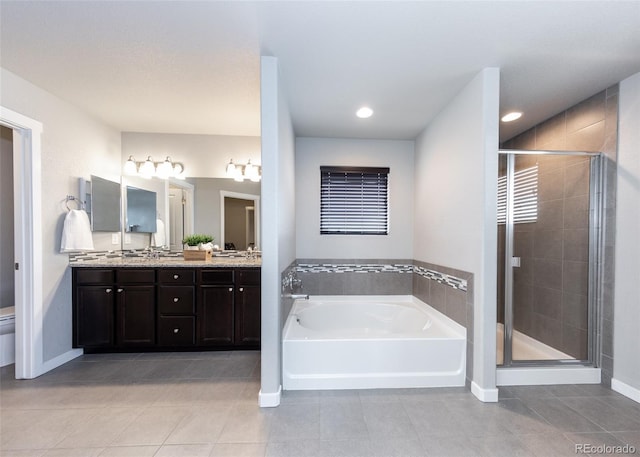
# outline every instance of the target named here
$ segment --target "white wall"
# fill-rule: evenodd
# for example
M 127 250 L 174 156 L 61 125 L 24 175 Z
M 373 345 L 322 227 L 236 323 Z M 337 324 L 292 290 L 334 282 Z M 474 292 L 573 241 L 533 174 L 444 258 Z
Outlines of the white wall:
M 208 135 L 174 134 L 144 133 L 122 132 L 122 165 L 131 154 L 138 161 L 144 161 L 150 154 L 155 162 L 163 161 L 169 155 L 174 162 L 181 162 L 185 167 L 185 174 L 189 177 L 225 177 L 226 166 L 231 158 L 236 163 L 246 164 L 248 160 L 257 165 L 261 165 L 261 152 L 260 137 Z
M 614 368 L 612 388 L 640 402 L 640 331 L 640 242 L 640 77 L 640 73 L 620 82 L 617 183 L 615 265 L 614 334 Z
M 48 361 L 70 350 L 72 342 L 71 277 L 68 265 L 68 255 L 59 253 L 63 221 L 66 211 L 63 201 L 67 194 L 78 195 L 78 177 L 88 179 L 92 173 L 118 182 L 121 168 L 121 145 L 119 132 L 80 111 L 75 107 L 8 71 L 0 69 L 0 97 L 2 106 L 43 123 L 41 167 L 42 171 L 42 206 L 43 310 L 43 347 L 44 361 Z M 95 249 L 112 249 L 110 233 L 94 233 Z
M 261 406 L 277 406 L 280 401 L 281 379 L 281 357 L 282 311 L 280 288 L 281 274 L 295 259 L 295 168 L 294 135 L 289 111 L 279 79 L 277 58 L 273 57 L 261 57 L 261 127 L 263 172 L 261 205 L 262 225 L 262 289 L 261 386 L 259 402 Z
M 471 272 L 474 276 L 474 368 L 472 388 L 481 399 L 497 401 L 495 384 L 496 266 L 496 223 L 499 84 L 499 69 L 489 67 L 476 76 L 416 139 L 414 184 L 415 190 L 414 215 L 414 259 Z
M 365 259 L 370 258 L 411 259 L 413 248 L 412 232 L 413 222 L 413 175 L 414 141 L 307 138 L 297 138 L 295 147 L 296 203 L 296 257 L 301 258 L 326 258 Z M 389 236 L 320 235 L 320 166 L 331 166 L 343 166 L 347 165 L 379 167 L 389 167 L 389 207 L 390 213 Z

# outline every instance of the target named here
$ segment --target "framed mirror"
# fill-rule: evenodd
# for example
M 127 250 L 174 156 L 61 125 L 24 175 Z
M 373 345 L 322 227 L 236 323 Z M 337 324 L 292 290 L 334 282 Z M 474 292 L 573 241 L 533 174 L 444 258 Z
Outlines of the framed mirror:
M 92 231 L 119 232 L 121 229 L 121 188 L 120 183 L 111 181 L 91 174 L 91 185 L 86 187 L 91 190 L 87 194 L 87 211 L 90 217 L 91 227 Z

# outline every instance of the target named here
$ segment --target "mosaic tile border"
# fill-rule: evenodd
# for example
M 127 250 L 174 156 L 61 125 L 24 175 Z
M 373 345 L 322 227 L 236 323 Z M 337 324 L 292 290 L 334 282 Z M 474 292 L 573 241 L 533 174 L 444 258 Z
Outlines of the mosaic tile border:
M 407 273 L 414 273 L 426 278 L 462 291 L 467 291 L 467 280 L 422 267 L 409 264 L 350 264 L 328 263 L 324 264 L 316 263 L 299 263 L 296 267 L 296 272 L 301 273 L 344 273 L 348 272 L 359 273 L 398 273 L 402 274 Z
M 90 251 L 73 253 L 69 253 L 69 263 L 72 264 L 78 262 L 82 262 L 96 260 L 110 259 L 123 257 L 140 258 L 144 258 L 148 252 L 144 250 L 128 250 L 126 251 Z M 161 253 L 161 257 L 182 257 L 182 252 L 175 252 L 165 251 Z

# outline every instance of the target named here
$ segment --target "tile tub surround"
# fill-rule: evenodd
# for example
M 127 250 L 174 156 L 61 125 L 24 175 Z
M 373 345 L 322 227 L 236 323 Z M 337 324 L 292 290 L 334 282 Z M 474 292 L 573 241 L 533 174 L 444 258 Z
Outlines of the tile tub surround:
M 473 375 L 473 274 L 459 270 L 416 260 L 398 259 L 299 259 L 289 268 L 295 268 L 298 278 L 302 280 L 302 293 L 313 295 L 413 295 L 462 325 L 467 329 L 467 381 L 471 380 Z M 285 317 L 291 306 L 287 304 Z

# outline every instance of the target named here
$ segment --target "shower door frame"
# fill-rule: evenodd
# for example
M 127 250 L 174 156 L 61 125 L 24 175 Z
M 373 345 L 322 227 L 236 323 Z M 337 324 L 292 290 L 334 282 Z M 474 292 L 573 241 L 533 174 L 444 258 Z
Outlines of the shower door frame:
M 602 153 L 581 151 L 521 150 L 499 149 L 498 154 L 507 156 L 506 185 L 505 261 L 503 356 L 503 363 L 497 366 L 501 368 L 520 367 L 576 366 L 599 367 L 600 341 L 597 333 L 601 316 L 598 305 L 600 302 L 602 270 L 603 266 L 601 261 L 603 252 L 602 235 L 603 200 L 604 196 Z M 512 348 L 513 330 L 513 283 L 514 223 L 513 218 L 515 170 L 515 157 L 519 155 L 549 155 L 582 156 L 590 157 L 589 208 L 589 221 L 588 300 L 587 359 L 513 360 Z

